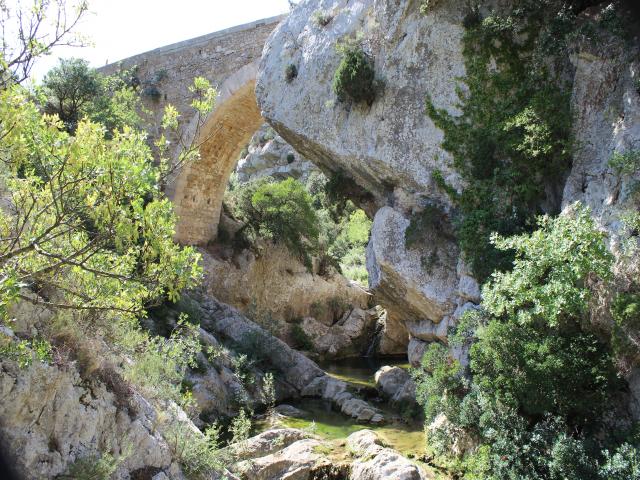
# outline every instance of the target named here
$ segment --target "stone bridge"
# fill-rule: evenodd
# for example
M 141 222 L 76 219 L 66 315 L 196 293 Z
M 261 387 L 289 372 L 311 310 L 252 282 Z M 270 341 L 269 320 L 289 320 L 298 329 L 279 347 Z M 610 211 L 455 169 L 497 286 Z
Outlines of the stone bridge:
M 284 16 L 277 16 L 238 26 L 149 51 L 100 68 L 101 73 L 112 74 L 121 69 L 135 69 L 136 76 L 140 80 L 144 105 L 151 112 L 152 118 L 150 134 L 157 137 L 164 106 L 171 103 L 180 113 L 183 126 L 193 124 L 195 115 L 189 105 L 189 86 L 194 78 L 200 76 L 207 78 L 218 90 L 216 106 L 206 120 L 197 140 L 203 142 L 200 151 L 200 160 L 183 167 L 167 187 L 167 195 L 172 199 L 178 219 L 175 239 L 184 244 L 205 244 L 216 237 L 223 197 L 230 175 L 235 167 L 240 152 L 263 122 L 254 94 L 257 68 L 266 39 Z

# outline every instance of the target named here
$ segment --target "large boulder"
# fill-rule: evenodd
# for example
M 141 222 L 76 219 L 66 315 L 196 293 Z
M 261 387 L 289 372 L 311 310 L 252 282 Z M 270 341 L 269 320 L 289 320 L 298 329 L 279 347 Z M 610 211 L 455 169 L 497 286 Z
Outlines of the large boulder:
M 377 386 L 384 396 L 388 398 L 392 404 L 399 405 L 415 405 L 415 384 L 407 370 L 396 366 L 383 366 L 376 372 L 374 377 Z
M 271 454 L 237 464 L 232 470 L 241 472 L 243 478 L 254 480 L 278 480 L 282 479 L 305 480 L 309 478 L 313 470 L 321 466 L 331 464 L 318 450 L 323 445 L 320 441 L 313 439 L 303 439 L 295 442 L 286 447 Z
M 239 160 L 236 169 L 237 180 L 240 184 L 257 180 L 266 177 L 270 177 L 280 180 L 288 178 L 293 178 L 304 182 L 312 172 L 318 170 L 316 166 L 299 154 L 278 135 L 274 133 L 267 125 L 263 125 L 253 136 L 247 148 L 247 154 Z
M 355 308 L 343 315 L 343 318 L 331 326 L 327 326 L 312 317 L 305 317 L 300 324 L 300 329 L 309 340 L 314 352 L 319 353 L 324 359 L 337 359 L 364 355 L 370 347 L 372 342 L 378 321 L 378 310 L 374 309 L 364 310 L 359 308 Z
M 361 430 L 350 435 L 347 439 L 347 448 L 354 454 L 356 458 L 351 467 L 350 480 L 381 480 L 385 479 L 404 480 L 421 480 L 429 478 L 424 470 L 394 450 L 384 447 L 374 432 L 370 430 Z

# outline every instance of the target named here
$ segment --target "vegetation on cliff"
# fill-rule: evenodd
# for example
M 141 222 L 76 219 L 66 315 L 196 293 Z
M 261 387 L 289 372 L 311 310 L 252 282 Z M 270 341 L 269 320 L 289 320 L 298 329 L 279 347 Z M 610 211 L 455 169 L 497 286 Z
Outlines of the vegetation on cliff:
M 456 235 L 477 279 L 485 281 L 481 307 L 467 313 L 449 335 L 450 346 L 430 344 L 415 375 L 418 399 L 425 409 L 429 451 L 463 479 L 615 479 L 640 478 L 640 443 L 636 425 L 627 414 L 617 415 L 629 395 L 622 377 L 639 359 L 634 325 L 638 325 L 637 244 L 632 234 L 615 259 L 608 249 L 608 240 L 586 208 L 576 205 L 555 219 L 559 206 L 554 193 L 571 164 L 572 146 L 568 90 L 568 57 L 571 41 L 592 41 L 622 32 L 613 4 L 603 8 L 595 22 L 577 22 L 578 3 L 550 2 L 523 2 L 505 12 L 482 17 L 479 10 L 471 10 L 465 21 L 463 49 L 467 74 L 459 91 L 462 115 L 456 118 L 427 100 L 427 114 L 446 135 L 442 146 L 453 154 L 454 166 L 466 182 L 461 192 L 454 190 L 437 171 L 433 177 L 457 206 Z M 610 165 L 620 176 L 638 171 L 634 151 L 613 156 Z M 450 347 L 470 353 L 467 367 L 451 357 Z M 624 220 L 632 231 L 638 215 L 633 210 Z

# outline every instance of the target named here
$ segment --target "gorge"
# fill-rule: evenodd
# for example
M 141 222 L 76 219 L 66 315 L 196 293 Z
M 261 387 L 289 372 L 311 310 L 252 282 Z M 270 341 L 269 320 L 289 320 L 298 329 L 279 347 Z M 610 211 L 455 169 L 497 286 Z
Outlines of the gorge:
M 63 63 L 44 78 L 39 95 L 8 79 L 0 91 L 0 155 L 3 159 L 0 231 L 0 441 L 17 478 L 140 479 L 479 479 L 640 479 L 640 256 L 640 10 L 634 1 L 300 0 L 288 13 L 163 47 L 93 70 L 74 64 L 93 82 L 119 86 L 93 87 L 71 123 L 66 117 L 56 75 L 67 81 Z

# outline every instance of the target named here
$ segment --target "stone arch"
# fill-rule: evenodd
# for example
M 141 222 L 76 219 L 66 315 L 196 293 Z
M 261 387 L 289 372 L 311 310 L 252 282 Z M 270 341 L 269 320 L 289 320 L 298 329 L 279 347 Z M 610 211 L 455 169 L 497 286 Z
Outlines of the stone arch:
M 180 171 L 170 196 L 173 200 L 177 221 L 175 239 L 182 244 L 203 245 L 216 238 L 224 193 L 230 176 L 237 162 L 240 152 L 263 122 L 255 97 L 255 82 L 257 70 L 257 61 L 242 68 L 230 77 L 220 86 L 215 109 L 209 115 L 201 131 L 199 141 L 205 140 L 200 149 L 200 159 L 186 166 Z

